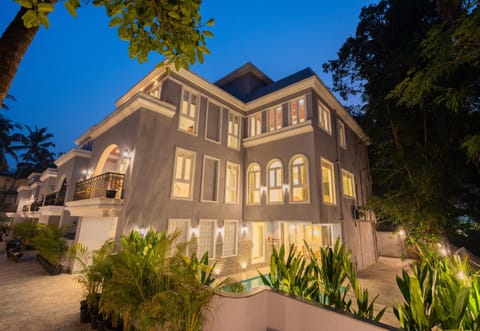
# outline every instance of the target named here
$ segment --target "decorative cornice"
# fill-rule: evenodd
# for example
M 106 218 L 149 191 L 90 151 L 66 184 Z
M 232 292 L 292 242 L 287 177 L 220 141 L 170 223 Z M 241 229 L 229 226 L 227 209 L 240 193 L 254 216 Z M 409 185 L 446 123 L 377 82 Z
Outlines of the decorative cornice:
M 247 148 L 271 142 L 306 133 L 313 132 L 312 122 L 309 120 L 294 126 L 288 126 L 281 129 L 261 134 L 262 135 L 247 138 L 243 139 L 243 147 Z
M 40 181 L 43 182 L 47 179 L 51 177 L 57 178 L 57 169 L 51 168 L 47 168 L 42 174 L 40 178 Z
M 96 138 L 127 117 L 138 110 L 145 109 L 152 111 L 171 118 L 176 114 L 176 106 L 146 94 L 142 92 L 138 92 L 130 99 L 124 103 L 97 125 L 95 125 L 74 142 L 79 145 L 85 142 L 89 139 L 94 139 Z
M 91 198 L 93 199 L 88 199 L 72 201 L 65 202 L 65 210 L 69 211 L 71 216 L 79 216 L 102 217 L 116 217 L 120 216 L 123 206 L 123 200 L 119 199 L 99 198 Z
M 77 148 L 73 148 L 68 152 L 62 155 L 56 160 L 54 162 L 57 167 L 60 167 L 72 159 L 76 157 L 86 158 L 90 158 L 91 156 L 91 151 L 89 151 Z

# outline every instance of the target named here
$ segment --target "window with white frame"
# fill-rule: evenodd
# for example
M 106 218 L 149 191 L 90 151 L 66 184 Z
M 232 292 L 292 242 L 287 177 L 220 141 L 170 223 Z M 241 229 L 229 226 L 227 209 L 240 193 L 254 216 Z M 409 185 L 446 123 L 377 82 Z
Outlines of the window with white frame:
M 203 163 L 202 184 L 201 201 L 208 202 L 218 202 L 218 185 L 219 167 L 220 163 L 219 159 L 214 158 L 207 155 L 204 155 Z
M 282 120 L 283 122 L 282 113 L 282 106 L 278 106 L 278 107 L 268 110 L 268 129 L 269 131 L 273 131 L 282 128 Z
M 225 257 L 237 255 L 238 243 L 238 220 L 225 220 L 224 223 L 223 239 L 223 243 L 222 256 Z
M 190 228 L 191 220 L 189 219 L 169 219 L 168 222 L 168 234 L 178 233 L 176 234 L 178 234 L 173 243 L 172 248 L 172 254 L 173 254 L 177 245 L 188 242 L 188 241 L 190 237 Z
M 345 149 L 346 149 L 346 137 L 345 126 L 343 122 L 339 121 L 338 122 L 338 140 L 339 146 Z
M 319 102 L 318 103 L 318 108 L 319 124 L 320 128 L 321 128 L 329 134 L 331 134 L 331 117 L 330 110 L 325 106 Z
M 268 193 L 267 195 L 269 203 L 283 203 L 283 186 L 282 188 L 283 181 L 283 168 L 282 163 L 278 160 L 274 160 L 269 163 L 267 169 L 268 189 Z
M 226 169 L 225 192 L 225 203 L 230 203 L 234 204 L 238 203 L 239 176 L 240 168 L 239 164 L 234 163 L 227 161 L 226 164 Z
M 179 130 L 195 135 L 197 134 L 198 104 L 199 99 L 198 96 L 187 90 L 184 90 L 182 100 L 180 112 L 179 117 L 179 121 L 178 126 Z
M 172 198 L 183 199 L 192 199 L 193 183 L 193 178 L 195 163 L 195 152 L 187 150 L 181 148 L 177 148 L 175 154 L 174 175 L 172 189 Z
M 293 125 L 305 122 L 306 118 L 305 101 L 303 98 L 290 102 L 290 124 Z
M 344 196 L 352 198 L 355 198 L 355 190 L 354 175 L 351 173 L 347 171 L 342 169 L 342 184 L 343 192 Z
M 197 256 L 202 257 L 207 251 L 210 258 L 215 258 L 215 253 L 216 231 L 216 220 L 200 219 L 199 224 L 199 232 L 197 244 Z
M 249 165 L 247 172 L 247 204 L 260 204 L 261 198 L 261 170 L 260 166 L 256 163 Z
M 299 155 L 292 158 L 290 162 L 290 173 L 291 185 L 290 202 L 309 202 L 309 193 L 308 170 L 308 162 L 306 157 L 302 155 Z
M 222 115 L 222 108 L 219 106 L 211 102 L 208 102 L 207 107 L 207 113 L 205 127 L 205 139 L 215 142 L 220 143 L 221 139 Z
M 333 163 L 323 159 L 321 160 L 322 174 L 322 183 L 323 203 L 334 204 L 336 203 L 335 196 L 334 169 Z
M 240 137 L 240 116 L 239 116 L 232 112 L 229 112 L 228 125 L 228 133 L 227 146 L 234 149 L 238 150 L 239 149 Z
M 262 133 L 262 114 L 263 113 L 259 112 L 249 117 L 249 136 L 251 137 L 259 135 Z

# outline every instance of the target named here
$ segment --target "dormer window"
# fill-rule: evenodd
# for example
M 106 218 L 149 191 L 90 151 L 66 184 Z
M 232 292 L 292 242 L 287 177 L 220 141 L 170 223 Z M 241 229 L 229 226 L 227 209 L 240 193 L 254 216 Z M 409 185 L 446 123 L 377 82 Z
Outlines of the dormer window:
M 195 135 L 197 134 L 198 111 L 197 106 L 198 100 L 198 96 L 189 91 L 184 90 L 183 95 L 179 117 L 179 121 L 178 126 L 179 130 Z

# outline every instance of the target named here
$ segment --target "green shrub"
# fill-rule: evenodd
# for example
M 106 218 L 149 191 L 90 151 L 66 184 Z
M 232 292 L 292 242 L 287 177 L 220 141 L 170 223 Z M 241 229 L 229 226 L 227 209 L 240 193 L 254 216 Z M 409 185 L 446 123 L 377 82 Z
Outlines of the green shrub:
M 64 229 L 61 229 L 54 225 L 47 225 L 37 228 L 39 229 L 37 234 L 33 240 L 35 246 L 38 250 L 40 255 L 46 260 L 53 266 L 59 266 L 66 255 L 68 251 L 68 247 L 65 239 L 64 238 Z
M 345 246 L 337 239 L 334 247 L 321 248 L 319 260 L 305 242 L 309 256 L 305 256 L 299 252 L 295 252 L 293 244 L 289 247 L 289 254 L 285 257 L 285 248 L 282 244 L 278 252 L 274 246 L 270 262 L 270 273 L 268 278 L 260 274 L 264 284 L 284 292 L 305 298 L 322 304 L 332 306 L 363 317 L 379 321 L 385 312 L 386 306 L 378 314 L 374 315 L 374 306 L 377 296 L 369 303 L 368 290 L 362 290 L 356 278 L 355 270 L 351 260 L 351 252 L 346 250 Z M 347 292 L 352 289 L 356 298 L 357 307 L 352 307 L 352 300 L 347 297 Z
M 397 276 L 397 284 L 406 302 L 393 309 L 395 314 L 400 323 L 401 328 L 407 330 L 429 330 L 436 328 L 451 330 L 480 330 L 480 309 L 479 278 L 478 273 L 474 273 L 469 266 L 468 261 L 457 256 L 442 257 L 433 250 L 423 246 L 417 246 L 420 259 L 413 265 L 412 274 L 407 273 L 404 269 L 401 277 Z
M 164 232 L 159 234 L 151 229 L 144 236 L 135 231 L 126 236 L 121 237 L 121 251 L 111 256 L 109 261 L 110 275 L 104 280 L 100 304 L 100 311 L 114 317 L 123 316 L 125 330 L 134 326 L 137 330 L 155 330 L 159 328 L 176 331 L 187 331 L 200 330 L 202 322 L 202 315 L 207 307 L 213 294 L 213 288 L 203 285 L 211 281 L 211 269 L 206 264 L 208 259 L 203 258 L 199 261 L 195 258 L 188 258 L 182 253 L 183 249 L 172 249 L 176 235 L 168 235 Z
M 24 245 L 29 246 L 33 246 L 34 242 L 34 238 L 38 235 L 39 229 L 38 225 L 27 221 L 23 222 L 14 224 L 12 232 L 13 232 L 13 236 L 21 240 Z

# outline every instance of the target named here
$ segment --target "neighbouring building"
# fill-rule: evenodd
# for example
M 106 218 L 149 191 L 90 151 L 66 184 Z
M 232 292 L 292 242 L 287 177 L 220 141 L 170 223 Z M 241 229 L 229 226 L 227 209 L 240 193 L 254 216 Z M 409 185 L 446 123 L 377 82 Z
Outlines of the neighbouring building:
M 75 240 L 95 249 L 109 238 L 115 238 L 134 229 L 142 231 L 150 227 L 157 230 L 180 231 L 179 242 L 196 238 L 189 251 L 200 256 L 206 251 L 217 262 L 217 274 L 224 275 L 268 265 L 272 245 L 294 245 L 296 250 L 303 250 L 305 240 L 316 253 L 321 247 L 333 244 L 338 236 L 352 251 L 352 257 L 357 268 L 361 269 L 375 262 L 377 257 L 374 214 L 360 210 L 372 193 L 367 152 L 368 138 L 360 127 L 311 69 L 307 68 L 275 82 L 249 62 L 214 83 L 209 82 L 187 70 L 167 74 L 164 67 L 157 68 L 139 82 L 117 101 L 115 111 L 76 140 L 77 147 L 56 160 L 57 169 L 48 169 L 42 174 L 32 174 L 31 183 L 23 189 L 19 187 L 19 199 L 29 198 L 28 203 L 19 205 L 17 214 L 36 219 L 40 222 L 62 225 L 75 225 Z M 39 206 L 38 211 L 24 211 L 24 205 L 31 206 L 36 200 Z

